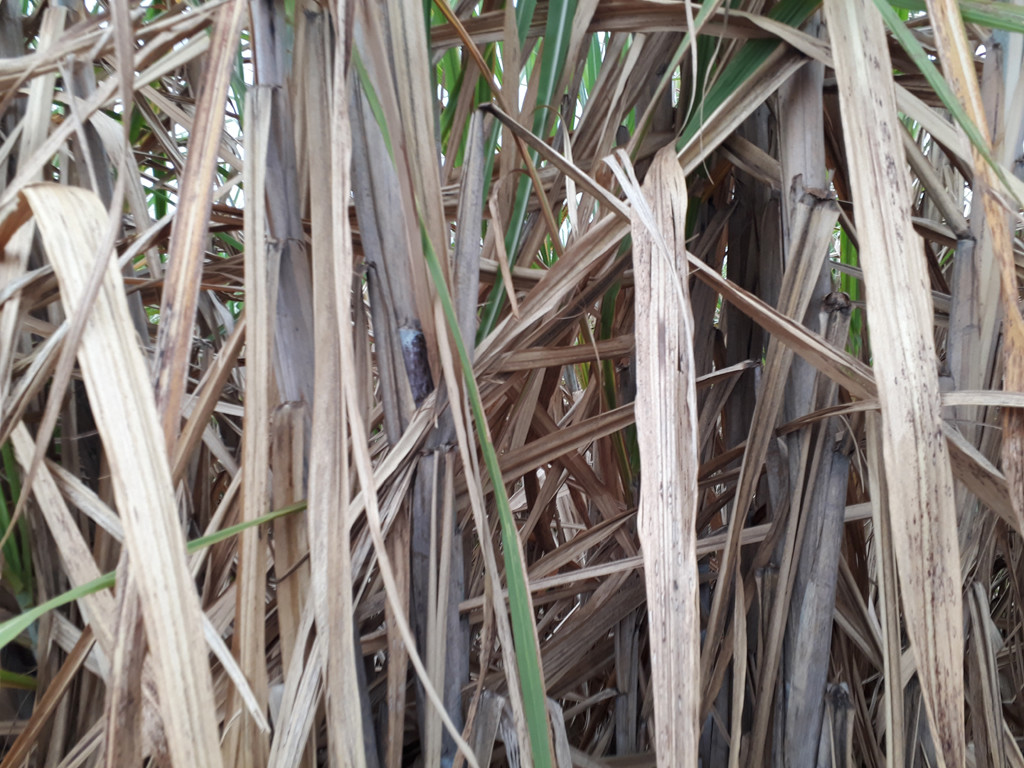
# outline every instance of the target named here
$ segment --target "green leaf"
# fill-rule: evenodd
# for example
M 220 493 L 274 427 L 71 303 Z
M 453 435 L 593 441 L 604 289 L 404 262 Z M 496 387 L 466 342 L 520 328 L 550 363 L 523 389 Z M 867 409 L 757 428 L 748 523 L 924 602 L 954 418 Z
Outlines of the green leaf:
M 676 145 L 677 150 L 681 150 L 701 130 L 704 117 L 711 114 L 724 103 L 726 99 L 741 87 L 765 61 L 782 41 L 764 39 L 748 41 L 726 66 L 709 90 L 699 107 L 689 119 Z M 774 20 L 797 27 L 806 21 L 821 4 L 819 0 L 783 0 L 767 14 Z M 681 45 L 685 46 L 689 37 L 689 32 Z
M 964 21 L 987 27 L 1001 29 L 1012 32 L 1024 33 L 1024 7 L 1005 2 L 994 2 L 979 0 L 960 0 L 959 5 L 960 11 Z M 927 11 L 927 5 L 925 0 L 889 0 L 890 5 L 896 8 L 914 11 Z
M 465 343 L 461 335 L 453 303 L 442 273 L 440 263 L 421 220 L 421 237 L 428 267 L 459 356 L 481 450 L 492 485 L 500 522 L 513 637 L 534 766 L 544 768 L 551 766 L 551 746 L 544 689 L 537 652 L 536 629 L 521 561 L 517 555 L 519 546 L 518 535 L 494 446 L 491 439 L 482 403 Z
M 546 138 L 554 117 L 558 112 L 559 94 L 555 93 L 555 88 L 562 78 L 577 4 L 576 0 L 564 0 L 549 4 L 540 67 L 537 101 L 537 109 L 534 115 L 532 130 L 539 137 Z M 506 231 L 505 245 L 510 267 L 515 265 L 519 259 L 526 214 L 532 186 L 529 176 L 524 174 L 518 182 L 510 221 Z M 504 286 L 496 282 L 482 311 L 477 339 L 481 339 L 493 330 L 505 301 Z M 537 155 L 532 149 L 529 154 L 531 163 L 536 163 Z M 517 8 L 517 20 L 520 19 L 520 12 L 527 3 L 521 3 Z M 525 40 L 524 28 L 521 22 L 519 28 L 521 40 Z M 532 8 L 529 14 L 532 19 Z
M 855 357 L 859 357 L 862 348 L 863 338 L 863 312 L 858 306 L 852 310 L 847 345 L 847 351 Z M 841 263 L 859 267 L 859 259 L 857 250 L 845 229 L 840 224 L 839 235 L 839 254 Z M 853 302 L 861 301 L 860 290 L 860 280 L 855 277 L 840 272 L 840 289 L 847 294 Z
M 0 669 L 0 687 L 30 691 L 36 690 L 37 686 L 36 678 L 29 675 L 22 674 Z
M 31 600 L 33 577 L 31 561 L 31 544 L 30 531 L 27 519 L 23 515 L 3 547 L 4 576 L 19 602 L 23 604 Z M 6 536 L 11 522 L 10 509 L 16 508 L 21 492 L 20 480 L 12 445 L 8 440 L 0 450 L 6 488 L 10 493 L 0 493 L 0 536 Z
M 536 0 L 521 0 L 517 3 L 515 12 L 520 48 L 524 45 L 532 20 L 537 3 Z
M 356 69 L 357 74 L 362 87 L 362 91 L 367 100 L 376 121 L 381 129 L 384 142 L 390 157 L 394 162 L 394 154 L 382 107 L 377 96 L 371 80 L 359 55 L 358 47 L 353 45 L 351 60 Z
M 1014 189 L 1007 178 L 1005 169 L 992 158 L 987 139 L 970 117 L 948 83 L 917 39 L 900 19 L 887 0 L 875 0 L 875 4 L 889 29 L 908 55 L 919 69 L 956 122 L 961 126 L 971 143 L 992 169 L 1008 193 L 1015 196 Z
M 34 622 L 50 611 L 115 585 L 116 573 L 112 570 L 89 582 L 78 586 L 0 624 L 0 649 L 11 642 Z M 233 537 L 245 530 L 306 509 L 306 502 L 304 501 L 271 512 L 258 518 L 231 526 L 209 535 L 188 542 L 187 551 L 192 553 Z

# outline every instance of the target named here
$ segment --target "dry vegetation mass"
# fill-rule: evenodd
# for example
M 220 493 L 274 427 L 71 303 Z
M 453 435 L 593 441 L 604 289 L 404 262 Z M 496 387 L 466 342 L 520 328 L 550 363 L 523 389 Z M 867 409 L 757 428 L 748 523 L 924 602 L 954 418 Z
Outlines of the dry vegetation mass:
M 142 0 L 3 0 L 0 11 L 0 768 L 95 766 L 333 766 L 782 767 L 1024 767 L 1024 338 L 1019 284 L 1024 268 L 1024 4 L 962 0 L 422 0 Z

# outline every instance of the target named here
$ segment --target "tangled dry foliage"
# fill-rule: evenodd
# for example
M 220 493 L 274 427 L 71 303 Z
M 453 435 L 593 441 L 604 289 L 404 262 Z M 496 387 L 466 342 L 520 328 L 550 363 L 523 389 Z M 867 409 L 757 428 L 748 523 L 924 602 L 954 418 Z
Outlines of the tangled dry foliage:
M 1024 6 L 1010 2 L 843 0 L 704 0 L 398 1 L 20 2 L 0 2 L 0 443 L 2 447 L 2 766 L 740 766 L 1024 766 L 1024 614 L 1021 609 L 1024 506 L 1024 331 L 1019 308 L 1024 152 Z

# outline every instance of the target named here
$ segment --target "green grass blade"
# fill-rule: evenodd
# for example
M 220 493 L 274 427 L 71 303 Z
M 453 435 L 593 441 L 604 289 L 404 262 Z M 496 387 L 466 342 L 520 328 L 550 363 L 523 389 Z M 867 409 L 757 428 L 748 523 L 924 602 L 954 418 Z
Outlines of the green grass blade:
M 964 21 L 987 27 L 1001 29 L 1012 32 L 1024 33 L 1024 7 L 1005 2 L 969 0 L 960 0 L 959 5 L 960 11 Z M 924 11 L 928 9 L 925 0 L 889 0 L 889 4 L 895 8 L 911 11 Z
M 562 78 L 577 4 L 576 0 L 564 0 L 549 5 L 540 67 L 537 101 L 537 109 L 534 115 L 532 131 L 539 137 L 545 138 L 558 110 L 556 87 Z M 518 261 L 526 215 L 532 184 L 528 176 L 523 175 L 518 182 L 510 221 L 506 231 L 505 245 L 510 267 L 515 265 Z M 496 282 L 483 309 L 477 338 L 481 339 L 493 330 L 505 301 L 504 287 L 500 282 Z M 536 163 L 537 153 L 531 150 L 529 154 L 531 163 Z M 523 26 L 519 25 L 520 35 L 523 38 Z M 517 9 L 517 15 L 522 4 Z
M 32 591 L 31 538 L 27 519 L 23 516 L 16 524 L 16 531 L 12 531 L 3 548 L 4 574 L 11 582 L 8 586 L 15 592 L 15 596 L 22 605 L 31 600 Z M 0 492 L 0 536 L 6 536 L 11 521 L 9 509 L 15 508 L 21 495 L 21 485 L 12 447 L 9 441 L 0 450 L 4 476 L 10 496 Z
M 0 669 L 0 688 L 7 688 L 31 691 L 37 690 L 37 679 L 29 675 L 16 673 Z
M 365 96 L 376 121 L 381 128 L 384 142 L 390 157 L 394 162 L 394 153 L 389 133 L 386 128 L 386 123 L 383 113 L 383 109 L 378 98 L 370 77 L 361 59 L 357 46 L 352 46 L 351 62 L 355 67 L 358 78 L 362 86 L 362 91 Z
M 988 140 L 970 117 L 948 83 L 917 39 L 900 19 L 887 0 L 875 0 L 875 5 L 879 10 L 888 28 L 923 75 L 954 119 L 962 128 L 973 146 L 981 155 L 999 178 L 1008 194 L 1016 196 L 1014 190 L 1007 177 L 1005 169 L 995 161 L 989 150 Z M 1016 203 L 1024 205 L 1024 201 L 1017 199 Z
M 22 570 L 21 554 L 18 545 L 17 537 L 12 533 L 3 546 L 4 567 L 14 574 L 20 574 Z M 9 507 L 4 495 L 0 493 L 0 536 L 6 535 L 11 522 L 11 517 Z
M 502 533 L 513 637 L 534 763 L 539 768 L 551 765 L 551 751 L 543 683 L 540 674 L 540 664 L 536 654 L 535 627 L 523 570 L 513 547 L 518 547 L 517 533 L 502 479 L 496 453 L 489 435 L 481 401 L 464 341 L 460 334 L 450 294 L 442 275 L 439 261 L 421 223 L 424 254 L 438 293 L 460 357 L 485 463 L 494 486 Z M 375 118 L 382 131 L 390 154 L 391 145 L 386 123 L 370 79 L 355 50 L 353 62 Z M 230 535 L 231 528 L 221 534 Z
M 537 3 L 537 0 L 520 0 L 516 5 L 516 9 L 515 14 L 520 48 L 524 45 L 532 20 Z
M 581 107 L 585 104 L 596 85 L 603 59 L 603 53 L 600 39 L 597 34 L 592 34 L 581 81 L 582 93 L 578 96 Z M 575 128 L 575 114 L 569 117 L 573 122 L 573 128 Z
M 541 131 L 538 135 L 544 136 L 543 128 L 550 123 L 549 114 L 557 111 L 558 105 L 552 101 L 557 97 L 556 88 L 562 77 L 569 45 L 573 21 L 577 5 L 577 0 L 564 0 L 563 2 L 551 3 L 548 8 L 548 14 L 541 60 L 541 67 L 538 94 L 538 110 L 534 119 L 534 132 Z
M 443 276 L 438 258 L 421 223 L 424 254 L 460 359 L 480 445 L 486 467 L 492 482 L 501 529 L 513 637 L 534 765 L 538 768 L 551 766 L 551 747 L 544 690 L 537 653 L 536 630 L 522 565 L 516 554 L 519 546 L 518 534 L 511 511 L 495 449 L 491 440 L 481 399 L 465 344 L 460 332 L 452 300 Z
M 11 642 L 34 622 L 50 611 L 84 597 L 114 586 L 115 580 L 115 572 L 108 572 L 98 578 L 72 589 L 12 618 L 0 625 L 0 649 Z
M 748 41 L 726 66 L 709 90 L 707 95 L 686 124 L 676 146 L 679 151 L 688 144 L 701 129 L 706 116 L 711 114 L 724 103 L 727 98 L 741 87 L 762 64 L 781 42 L 767 39 Z M 821 4 L 819 0 L 783 0 L 767 14 L 772 19 L 797 27 L 808 19 Z
M 847 352 L 859 358 L 863 342 L 863 310 L 856 306 L 852 311 L 847 346 Z M 857 250 L 845 229 L 840 226 L 839 235 L 839 253 L 841 263 L 859 267 L 859 260 Z M 840 287 L 850 298 L 855 303 L 862 300 L 860 289 L 860 280 L 854 277 L 840 272 Z
M 0 624 L 0 649 L 11 642 L 34 622 L 50 611 L 97 592 L 114 586 L 116 574 L 113 570 L 89 582 L 80 585 Z M 235 536 L 247 529 L 304 510 L 307 503 L 303 501 L 271 512 L 253 520 L 231 526 L 206 536 L 188 542 L 187 549 L 190 554 Z

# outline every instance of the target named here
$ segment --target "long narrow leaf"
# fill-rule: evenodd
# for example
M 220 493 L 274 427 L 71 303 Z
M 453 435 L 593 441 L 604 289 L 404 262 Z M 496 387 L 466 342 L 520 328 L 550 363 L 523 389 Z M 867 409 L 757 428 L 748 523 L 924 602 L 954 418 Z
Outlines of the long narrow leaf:
M 516 655 L 530 735 L 533 764 L 539 768 L 551 765 L 552 748 L 547 720 L 545 693 L 537 650 L 536 628 L 531 608 L 531 601 L 519 555 L 520 543 L 503 481 L 498 457 L 491 439 L 485 412 L 452 300 L 443 278 L 440 265 L 428 239 L 424 236 L 423 244 L 429 270 L 434 281 L 449 329 L 457 349 L 485 464 L 494 489 L 494 496 L 500 521 Z

